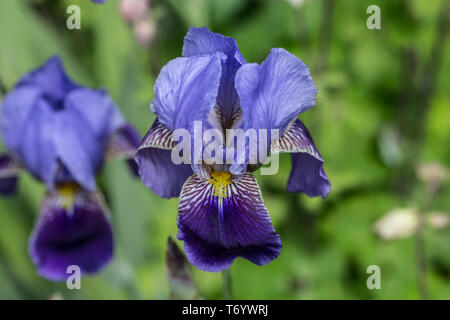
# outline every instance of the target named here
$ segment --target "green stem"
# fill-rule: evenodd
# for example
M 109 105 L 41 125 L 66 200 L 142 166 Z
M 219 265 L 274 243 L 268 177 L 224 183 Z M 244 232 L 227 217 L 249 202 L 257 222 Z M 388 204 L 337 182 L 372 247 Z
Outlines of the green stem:
M 222 291 L 223 299 L 226 300 L 231 300 L 232 298 L 232 282 L 231 271 L 231 267 L 227 269 L 222 271 Z
M 418 213 L 418 226 L 415 239 L 416 263 L 417 277 L 418 289 L 420 298 L 424 300 L 428 300 L 429 298 L 427 278 L 427 268 L 425 247 L 424 230 L 425 214 L 421 209 Z

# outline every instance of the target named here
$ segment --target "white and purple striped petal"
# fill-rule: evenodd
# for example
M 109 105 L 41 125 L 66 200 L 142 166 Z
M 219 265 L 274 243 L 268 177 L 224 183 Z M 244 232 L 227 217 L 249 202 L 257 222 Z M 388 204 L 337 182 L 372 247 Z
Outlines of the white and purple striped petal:
M 270 217 L 264 205 L 258 185 L 252 174 L 245 173 L 239 181 L 232 181 L 229 172 L 214 172 L 210 180 L 204 180 L 195 175 L 191 176 L 184 185 L 180 197 L 178 221 L 179 234 L 177 239 L 185 241 L 185 250 L 188 260 L 199 269 L 216 272 L 229 268 L 236 257 L 243 257 L 258 265 L 265 265 L 278 256 L 281 249 L 281 239 L 272 226 Z
M 284 134 L 279 140 L 272 143 L 272 152 L 282 152 L 291 153 L 292 161 L 292 167 L 288 183 L 288 191 L 293 192 L 302 192 L 312 197 L 321 195 L 324 199 L 328 195 L 331 190 L 331 185 L 324 171 L 323 166 L 324 161 L 316 148 L 310 135 L 303 123 L 298 118 Z
M 190 164 L 174 164 L 171 158 L 171 154 L 174 144 L 172 137 L 172 131 L 156 120 L 144 138 L 139 148 L 135 158 L 139 168 L 139 174 L 145 185 L 158 195 L 165 198 L 175 197 L 179 196 L 182 187 L 186 180 L 193 172 Z
M 56 191 L 48 192 L 42 204 L 39 218 L 29 242 L 29 252 L 34 263 L 38 269 L 38 273 L 49 280 L 58 281 L 67 279 L 67 266 L 74 265 L 80 267 L 82 274 L 89 274 L 97 272 L 105 266 L 111 259 L 113 255 L 113 233 L 106 211 L 99 194 L 87 192 L 69 187 L 64 191 Z

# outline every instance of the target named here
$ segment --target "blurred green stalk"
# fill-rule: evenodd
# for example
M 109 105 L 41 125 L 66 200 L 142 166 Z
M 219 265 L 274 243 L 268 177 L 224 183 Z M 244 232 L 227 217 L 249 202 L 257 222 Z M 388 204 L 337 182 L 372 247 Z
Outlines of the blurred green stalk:
M 232 284 L 231 267 L 227 269 L 226 268 L 223 272 L 222 270 L 222 295 L 224 300 L 231 300 L 232 298 Z

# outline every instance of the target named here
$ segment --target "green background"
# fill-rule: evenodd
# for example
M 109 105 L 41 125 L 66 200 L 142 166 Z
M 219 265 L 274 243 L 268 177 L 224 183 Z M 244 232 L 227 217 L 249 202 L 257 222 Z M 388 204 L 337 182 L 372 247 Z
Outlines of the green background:
M 319 91 L 316 107 L 301 115 L 325 161 L 325 168 L 332 185 L 332 191 L 326 200 L 286 192 L 286 185 L 290 169 L 290 157 L 282 155 L 279 174 L 272 176 L 256 175 L 275 228 L 282 236 L 283 248 L 279 258 L 261 268 L 239 257 L 232 266 L 233 296 L 238 299 L 416 299 L 420 297 L 417 284 L 414 237 L 390 241 L 381 241 L 373 231 L 373 224 L 393 207 L 422 206 L 426 187 L 416 178 L 414 167 L 421 162 L 437 161 L 450 168 L 450 51 L 448 37 L 448 1 L 311 0 L 296 8 L 286 1 L 229 0 L 152 0 L 150 15 L 156 24 L 156 34 L 149 48 L 139 47 L 131 29 L 119 15 L 117 1 L 109 0 L 103 5 L 96 5 L 87 0 L 42 1 L 2 0 L 0 4 L 0 80 L 8 92 L 22 74 L 42 64 L 51 55 L 59 53 L 70 76 L 83 85 L 106 88 L 129 121 L 144 134 L 155 118 L 149 110 L 155 78 L 163 65 L 181 54 L 183 37 L 190 26 L 207 26 L 212 30 L 235 38 L 244 57 L 250 62 L 262 62 L 272 47 L 284 47 L 307 63 Z M 111 209 L 116 237 L 116 253 L 114 261 L 97 276 L 83 277 L 81 290 L 68 290 L 64 283 L 53 283 L 38 276 L 27 254 L 27 244 L 45 188 L 26 174 L 22 175 L 17 196 L 0 199 L 0 299 L 47 299 L 57 292 L 65 299 L 170 299 L 165 267 L 165 252 L 168 235 L 176 236 L 177 199 L 161 199 L 130 175 L 124 163 L 115 161 L 106 164 L 99 177 L 99 184 L 106 196 Z M 427 280 L 431 298 L 450 299 L 450 229 L 441 230 L 425 230 L 425 250 L 428 269 Z M 208 299 L 221 299 L 221 274 L 203 272 L 194 268 L 194 280 L 201 296 Z M 431 204 L 431 209 L 448 213 L 450 206 L 450 187 L 446 181 Z M 81 30 L 66 29 L 66 7 L 77 3 L 81 9 Z M 375 3 L 381 7 L 381 30 L 368 30 L 366 7 Z M 375 264 L 381 267 L 381 290 L 368 290 L 366 267 Z

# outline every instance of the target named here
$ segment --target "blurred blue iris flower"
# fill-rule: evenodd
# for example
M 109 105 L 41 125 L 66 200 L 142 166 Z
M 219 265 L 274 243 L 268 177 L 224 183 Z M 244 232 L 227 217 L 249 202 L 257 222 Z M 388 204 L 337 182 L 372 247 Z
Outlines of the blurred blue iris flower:
M 0 193 L 5 194 L 13 194 L 16 188 L 18 173 L 22 168 L 46 185 L 47 192 L 41 206 L 39 217 L 29 242 L 29 252 L 41 275 L 51 280 L 62 280 L 67 277 L 66 268 L 70 265 L 78 265 L 82 272 L 91 273 L 97 272 L 110 261 L 113 255 L 113 233 L 109 220 L 108 212 L 96 185 L 96 176 L 107 157 L 122 156 L 128 159 L 132 157 L 140 141 L 138 134 L 125 120 L 105 90 L 96 90 L 78 85 L 69 78 L 64 70 L 60 59 L 55 55 L 43 65 L 22 77 L 11 92 L 4 97 L 1 109 L 0 129 L 4 144 L 10 153 L 0 157 Z M 137 168 L 135 162 L 129 162 L 135 173 Z
M 247 148 L 244 155 L 238 155 L 235 159 L 246 159 L 243 164 L 237 161 L 228 165 L 187 163 L 177 164 L 171 161 L 171 153 L 176 144 L 171 135 L 176 129 L 185 129 L 191 133 L 195 122 L 200 121 L 203 127 L 218 129 L 223 134 L 222 141 L 227 141 L 227 130 L 233 128 L 279 130 L 279 139 L 269 139 L 269 153 L 291 153 L 292 168 L 287 187 L 289 192 L 303 192 L 310 196 L 327 196 L 331 187 L 323 168 L 323 160 L 306 128 L 296 116 L 315 105 L 317 90 L 308 68 L 300 59 L 283 49 L 273 49 L 262 64 L 247 63 L 241 54 L 234 39 L 218 34 L 204 28 L 190 28 L 184 40 L 183 57 L 175 58 L 162 68 L 154 87 L 155 97 L 150 108 L 158 117 L 144 138 L 136 157 L 141 178 L 149 188 L 162 197 L 179 197 L 178 240 L 184 240 L 186 254 L 189 261 L 200 269 L 208 271 L 220 271 L 229 267 L 236 257 L 243 257 L 258 265 L 264 265 L 277 257 L 281 250 L 281 241 L 272 224 L 253 173 L 262 164 L 252 165 L 247 159 L 256 158 Z

